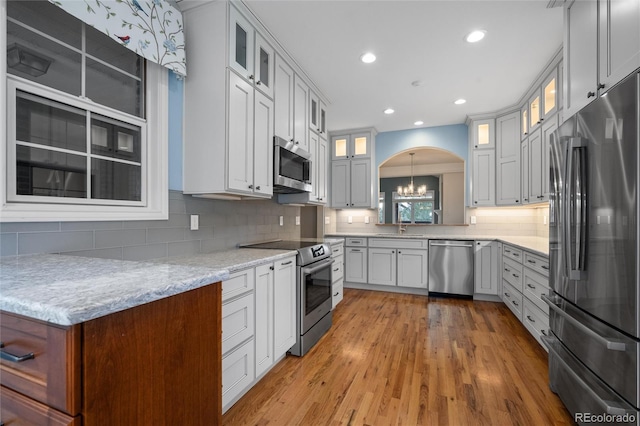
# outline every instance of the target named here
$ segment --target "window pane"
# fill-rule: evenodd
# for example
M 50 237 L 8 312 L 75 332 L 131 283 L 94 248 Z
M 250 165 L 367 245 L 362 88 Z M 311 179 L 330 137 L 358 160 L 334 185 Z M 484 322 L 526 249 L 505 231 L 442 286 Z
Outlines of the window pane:
M 354 144 L 355 146 L 355 150 L 354 154 L 357 155 L 366 155 L 367 153 L 367 137 L 357 137 Z
M 95 102 L 139 117 L 143 116 L 142 98 L 142 85 L 140 81 L 111 68 L 105 66 L 87 57 L 86 84 L 87 97 Z
M 21 0 L 15 1 L 11 0 L 7 2 L 7 15 L 23 23 L 70 45 L 79 49 L 81 48 L 81 21 L 77 19 L 57 6 L 51 4 L 47 1 L 27 1 Z
M 23 28 L 11 22 L 7 22 L 7 72 L 64 92 L 75 95 L 81 95 L 81 55 L 52 41 Z
M 140 162 L 141 156 L 140 128 L 115 120 L 93 114 L 91 121 L 91 153 L 100 155 L 132 161 Z
M 347 140 L 345 139 L 338 139 L 334 141 L 335 147 L 335 155 L 338 157 L 346 157 L 347 155 Z
M 433 202 L 414 202 L 414 215 L 415 223 L 433 223 Z
M 86 152 L 86 119 L 83 111 L 39 97 L 18 91 L 16 103 L 16 134 L 17 140 L 27 142 L 84 152 Z
M 477 126 L 478 136 L 478 145 L 485 145 L 489 144 L 489 124 L 481 124 Z
M 82 198 L 86 198 L 86 157 L 41 149 L 22 146 L 16 146 L 17 168 L 16 185 L 18 195 L 28 195 Z
M 412 221 L 411 217 L 412 215 L 411 211 L 412 207 L 410 202 L 399 202 L 398 204 L 397 202 L 398 215 L 399 221 L 403 223 L 411 223 Z
M 142 59 L 136 53 L 121 45 L 115 40 L 101 32 L 86 25 L 86 44 L 87 54 L 94 56 L 130 74 L 140 77 L 142 74 Z M 143 50 L 140 45 L 138 50 Z M 141 40 L 139 43 L 143 43 Z
M 235 59 L 237 63 L 245 69 L 247 68 L 247 33 L 240 25 L 236 23 L 236 36 L 235 55 Z
M 92 159 L 92 174 L 91 178 L 92 198 L 99 199 L 137 201 L 141 201 L 141 167 L 107 160 L 96 159 Z

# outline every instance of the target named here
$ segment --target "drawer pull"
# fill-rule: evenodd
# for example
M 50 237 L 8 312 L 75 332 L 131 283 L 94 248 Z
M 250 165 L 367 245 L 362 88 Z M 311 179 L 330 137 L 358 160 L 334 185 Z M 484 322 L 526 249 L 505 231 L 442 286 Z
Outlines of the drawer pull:
M 512 297 L 508 294 L 510 293 L 504 292 L 504 295 L 508 298 Z
M 520 305 L 516 302 L 512 300 L 512 302 L 511 300 L 512 304 L 516 305 L 514 306 L 518 306 Z
M 33 352 L 23 355 L 15 355 L 10 353 L 3 350 L 1 350 L 0 353 L 0 359 L 16 363 L 18 363 L 26 361 L 30 359 L 34 359 L 35 357 L 34 353 Z M 4 348 L 4 343 L 0 341 L 0 348 Z
M 546 330 L 542 329 L 544 330 L 541 330 L 541 333 L 545 336 L 547 336 L 547 334 Z
M 515 274 L 512 274 L 513 277 L 518 278 L 519 278 L 519 275 Z
M 549 270 L 549 267 L 545 265 L 542 265 L 541 267 L 546 270 Z
M 350 251 L 355 252 L 360 252 L 360 250 L 358 249 L 353 249 Z
M 530 284 L 527 284 L 527 288 L 528 287 L 535 290 L 536 287 Z
M 281 266 L 283 266 L 291 264 L 293 261 L 289 260 L 291 261 L 289 261 L 282 263 L 281 262 Z
M 514 251 L 513 256 L 519 257 L 521 255 L 519 253 L 515 253 Z
M 336 272 L 339 271 L 339 268 L 337 268 L 332 271 Z
M 337 292 L 334 294 L 334 297 L 339 295 L 341 293 Z
M 535 323 L 535 321 L 531 316 L 527 315 L 527 319 L 533 323 Z
M 508 268 L 504 268 L 505 271 L 509 272 L 512 271 Z
M 528 262 L 532 264 L 536 264 L 536 261 L 532 260 L 528 259 L 530 260 L 527 260 Z

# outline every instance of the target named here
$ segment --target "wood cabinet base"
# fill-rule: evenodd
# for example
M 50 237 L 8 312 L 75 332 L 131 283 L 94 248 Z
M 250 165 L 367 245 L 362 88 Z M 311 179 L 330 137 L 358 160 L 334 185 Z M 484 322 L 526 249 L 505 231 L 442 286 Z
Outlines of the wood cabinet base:
M 71 417 L 34 400 L 28 398 L 3 386 L 0 389 L 0 417 L 3 424 L 10 425 L 25 425 L 72 426 L 80 426 L 82 422 L 79 417 Z

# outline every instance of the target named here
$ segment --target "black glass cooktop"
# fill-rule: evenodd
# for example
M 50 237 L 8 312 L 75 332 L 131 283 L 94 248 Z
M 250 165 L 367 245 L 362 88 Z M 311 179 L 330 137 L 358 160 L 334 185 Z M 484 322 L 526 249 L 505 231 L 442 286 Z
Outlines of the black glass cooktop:
M 325 242 L 316 240 L 310 241 L 283 240 L 281 241 L 277 241 L 261 243 L 245 245 L 242 247 L 253 248 L 275 249 L 290 250 L 295 250 L 320 244 L 322 244 Z

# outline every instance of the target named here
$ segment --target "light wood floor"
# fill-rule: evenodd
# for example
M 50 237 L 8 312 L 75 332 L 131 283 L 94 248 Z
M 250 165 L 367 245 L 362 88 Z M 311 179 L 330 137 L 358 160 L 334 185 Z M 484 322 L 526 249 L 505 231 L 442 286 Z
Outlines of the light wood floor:
M 573 423 L 558 397 L 549 390 L 547 382 L 547 354 L 522 325 L 503 304 L 349 289 L 344 289 L 344 301 L 334 310 L 333 327 L 308 354 L 301 358 L 289 356 L 275 367 L 222 417 L 225 425 L 529 425 L 560 425 Z

